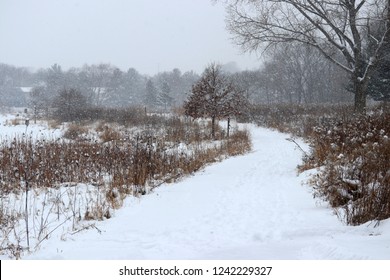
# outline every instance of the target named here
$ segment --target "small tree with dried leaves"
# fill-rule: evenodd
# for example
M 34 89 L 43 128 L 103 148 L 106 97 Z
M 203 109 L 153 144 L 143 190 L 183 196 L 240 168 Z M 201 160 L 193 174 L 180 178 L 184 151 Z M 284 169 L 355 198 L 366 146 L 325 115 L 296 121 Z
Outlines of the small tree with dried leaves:
M 185 115 L 195 118 L 208 117 L 212 119 L 212 129 L 211 133 L 213 138 L 215 137 L 215 123 L 217 119 L 226 118 L 240 114 L 241 109 L 245 103 L 245 99 L 241 91 L 238 90 L 229 77 L 222 72 L 221 66 L 213 63 L 206 68 L 198 82 L 193 85 L 191 94 L 184 105 Z
M 64 122 L 73 121 L 80 121 L 83 110 L 87 107 L 87 102 L 85 96 L 82 95 L 80 91 L 74 88 L 65 88 L 60 91 L 58 95 L 54 100 L 53 106 L 56 108 L 55 115 L 60 121 L 66 121 Z

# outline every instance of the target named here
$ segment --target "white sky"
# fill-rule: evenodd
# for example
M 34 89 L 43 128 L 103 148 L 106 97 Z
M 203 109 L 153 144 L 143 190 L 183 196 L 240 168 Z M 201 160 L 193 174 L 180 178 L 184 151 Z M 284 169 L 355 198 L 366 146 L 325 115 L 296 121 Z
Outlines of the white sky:
M 49 67 L 56 62 L 66 69 L 73 66 L 78 67 L 86 63 L 111 63 L 124 70 L 133 67 L 143 74 L 154 74 L 160 71 L 169 71 L 176 67 L 184 71 L 193 70 L 200 73 L 209 62 L 227 63 L 235 60 L 241 70 L 257 68 L 260 64 L 255 55 L 243 54 L 241 50 L 230 41 L 230 35 L 225 29 L 225 10 L 221 4 L 213 5 L 210 0 L 0 0 L 0 62 L 18 66 Z

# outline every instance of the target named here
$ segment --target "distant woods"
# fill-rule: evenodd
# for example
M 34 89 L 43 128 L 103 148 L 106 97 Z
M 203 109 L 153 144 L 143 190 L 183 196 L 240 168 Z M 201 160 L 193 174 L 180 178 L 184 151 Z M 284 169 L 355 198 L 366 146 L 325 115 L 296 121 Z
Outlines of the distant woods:
M 75 99 L 81 99 L 81 94 L 83 106 L 113 108 L 135 106 L 145 106 L 151 109 L 169 109 L 173 107 L 180 107 L 185 100 L 192 84 L 199 79 L 199 75 L 192 71 L 183 73 L 178 69 L 159 73 L 151 77 L 139 73 L 134 67 L 124 71 L 110 64 L 86 65 L 80 68 L 71 68 L 65 71 L 60 65 L 56 64 L 46 69 L 40 69 L 33 72 L 28 69 L 4 64 L 0 64 L 0 106 L 31 107 L 43 112 L 48 108 L 57 107 L 60 101 L 68 100 L 68 104 L 72 102 L 66 95 Z
M 142 75 L 134 67 L 124 71 L 110 64 L 86 65 L 80 68 L 72 68 L 65 70 L 59 65 L 55 64 L 49 68 L 32 71 L 27 68 L 13 66 L 5 64 L 0 64 L 0 107 L 4 106 L 31 107 L 42 113 L 48 112 L 48 108 L 57 107 L 59 101 L 64 98 L 64 93 L 70 91 L 81 95 L 83 106 L 116 108 L 134 106 L 144 106 L 152 110 L 165 111 L 183 106 L 184 102 L 188 100 L 193 86 L 201 79 L 201 75 L 191 71 L 182 73 L 179 69 L 159 73 L 153 76 Z M 315 50 L 297 44 L 286 47 L 279 47 L 274 50 L 273 54 L 268 56 L 265 62 L 256 70 L 237 71 L 228 64 L 220 66 L 220 71 L 230 79 L 243 95 L 252 103 L 272 104 L 277 103 L 304 104 L 348 102 L 352 100 L 353 95 L 348 92 L 348 77 L 341 71 L 318 54 Z

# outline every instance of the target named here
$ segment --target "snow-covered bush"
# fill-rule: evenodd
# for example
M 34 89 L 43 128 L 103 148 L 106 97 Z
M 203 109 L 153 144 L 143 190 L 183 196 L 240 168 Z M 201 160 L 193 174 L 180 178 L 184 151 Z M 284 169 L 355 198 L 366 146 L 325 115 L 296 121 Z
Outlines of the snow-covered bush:
M 289 104 L 256 104 L 251 106 L 249 110 L 250 120 L 261 126 L 263 126 L 276 129 L 282 132 L 295 134 L 295 136 L 304 137 L 309 137 L 312 133 L 314 128 L 321 123 L 326 123 L 330 120 L 333 120 L 335 116 L 347 116 L 353 114 L 353 107 L 345 105 L 313 105 L 307 104 L 303 105 Z
M 323 197 L 330 202 L 332 206 L 337 208 L 337 213 L 349 224 L 360 224 L 372 220 L 382 220 L 390 217 L 390 114 L 379 111 L 374 111 L 366 115 L 351 116 L 347 118 L 338 118 L 327 124 L 315 128 L 314 133 L 310 139 L 312 150 L 311 162 L 313 166 L 321 167 L 321 171 L 313 181 L 315 185 L 316 195 Z

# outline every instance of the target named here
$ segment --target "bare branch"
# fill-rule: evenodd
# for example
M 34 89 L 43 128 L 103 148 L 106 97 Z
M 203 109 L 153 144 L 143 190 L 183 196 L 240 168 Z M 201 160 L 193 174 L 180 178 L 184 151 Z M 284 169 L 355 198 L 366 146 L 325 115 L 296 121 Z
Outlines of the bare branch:
M 389 42 L 390 11 L 389 0 L 231 0 L 227 6 L 228 14 L 227 25 L 237 43 L 246 51 L 256 51 L 261 48 L 268 50 L 272 46 L 280 43 L 297 42 L 309 45 L 317 49 L 328 59 L 352 75 L 355 89 L 360 94 L 356 94 L 360 99 L 357 103 L 361 104 L 359 110 L 365 106 L 365 100 L 366 96 L 365 89 L 372 72 L 383 55 L 383 40 Z M 367 43 L 367 38 L 373 37 L 370 28 L 372 24 L 379 26 L 386 26 L 385 31 L 375 37 L 375 44 L 370 45 L 372 55 L 368 56 L 364 54 Z

